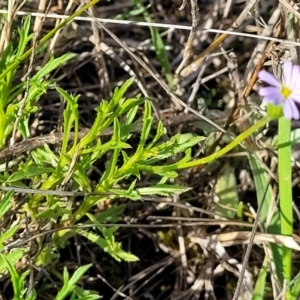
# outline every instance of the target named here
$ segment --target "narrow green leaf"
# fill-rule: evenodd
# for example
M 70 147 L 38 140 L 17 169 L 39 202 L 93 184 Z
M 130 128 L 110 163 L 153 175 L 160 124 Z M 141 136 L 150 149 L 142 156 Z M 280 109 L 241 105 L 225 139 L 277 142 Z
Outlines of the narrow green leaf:
M 113 130 L 114 128 L 114 133 L 112 139 L 112 141 L 118 142 L 121 141 L 121 132 L 120 123 L 118 119 L 116 117 L 114 120 Z
M 161 121 L 159 121 L 157 127 L 156 134 L 152 141 L 145 147 L 146 148 L 144 149 L 151 150 L 161 137 L 162 137 L 164 133 L 164 129 L 163 125 Z
M 14 265 L 23 257 L 27 250 L 22 248 L 20 248 L 13 251 L 6 255 L 6 258 Z M 7 268 L 6 261 L 2 258 L 4 257 L 0 257 L 0 274 L 3 274 L 4 272 Z
M 65 284 L 68 284 L 69 280 L 69 275 L 68 271 L 66 267 L 64 267 L 63 276 L 63 280 Z
M 127 262 L 135 262 L 139 260 L 138 257 L 130 253 L 126 252 L 119 248 L 117 248 L 115 254 L 119 259 Z
M 114 242 L 114 239 L 112 235 L 109 240 L 107 235 L 105 239 L 99 236 L 87 231 L 79 229 L 76 229 L 76 232 L 81 235 L 85 237 L 102 248 L 103 250 L 112 256 L 115 260 L 120 261 L 125 257 L 130 259 L 126 261 L 137 261 L 138 259 L 137 257 L 132 254 L 124 252 L 121 248 L 121 247 L 120 243 L 118 243 Z M 106 230 L 102 230 L 102 232 L 109 232 L 109 229 L 104 229 Z M 94 218 L 91 219 L 95 222 L 96 222 Z M 89 214 L 89 217 L 93 216 Z M 116 227 L 114 226 L 113 231 Z
M 188 191 L 192 188 L 188 187 L 181 186 L 175 185 L 159 184 L 148 187 L 140 188 L 137 189 L 140 195 L 157 195 L 168 196 L 171 194 L 180 194 Z
M 49 61 L 47 62 L 45 66 L 44 66 L 32 77 L 32 81 L 38 81 L 50 73 L 54 70 L 61 66 L 66 62 L 71 59 L 75 57 L 77 55 L 74 53 L 67 53 L 57 58 L 51 57 Z
M 236 215 L 235 211 L 238 205 L 239 197 L 237 191 L 237 187 L 235 173 L 234 174 L 235 169 L 230 165 L 226 165 L 226 166 L 218 180 L 216 184 L 215 190 L 215 194 L 214 198 L 215 206 L 214 211 L 226 218 L 230 219 L 234 219 L 235 215 Z
M 13 264 L 7 256 L 0 253 L 2 261 L 3 259 L 10 273 L 14 292 L 14 299 L 17 300 L 22 300 L 22 293 L 21 289 L 20 278 Z
M 90 264 L 86 265 L 85 265 L 78 268 L 74 273 L 70 279 L 68 283 L 69 286 L 75 285 L 81 278 L 84 274 L 92 265 Z
M 262 267 L 260 268 L 259 275 L 256 281 L 255 288 L 253 293 L 252 300 L 262 300 L 266 298 L 264 298 L 266 285 L 266 280 L 268 272 L 267 273 L 268 265 L 268 256 L 266 255 L 264 259 Z
M 29 35 L 30 24 L 31 16 L 29 15 L 25 17 L 21 28 L 22 29 L 18 28 L 19 37 L 20 37 L 18 44 L 17 52 L 16 54 L 16 58 L 20 58 L 24 53 L 25 50 L 28 43 L 31 39 L 33 35 Z
M 80 300 L 92 300 L 101 299 L 102 297 L 94 292 L 95 291 L 88 291 L 85 289 L 83 289 L 78 286 L 76 286 L 74 291 L 74 294 L 76 294 L 76 297 L 78 297 L 73 299 Z
M 294 130 L 291 133 L 291 145 L 294 146 L 299 145 L 300 143 L 300 128 L 298 128 Z
M 86 136 L 80 140 L 79 145 L 80 149 L 84 148 L 85 147 L 90 143 L 107 128 L 110 124 L 110 118 L 113 112 L 108 109 L 107 101 L 102 101 L 99 107 L 96 108 L 97 114 L 96 119 L 93 124 L 90 130 Z
M 277 208 L 272 205 L 271 206 L 273 194 L 271 185 L 269 183 L 269 176 L 259 162 L 253 157 L 249 155 L 249 161 L 253 175 L 254 179 L 256 193 L 259 207 L 261 204 L 261 211 L 259 216 L 261 224 L 267 227 L 265 230 L 269 233 L 280 234 L 280 217 Z M 283 282 L 282 257 L 282 247 L 271 242 L 270 247 L 272 251 L 276 268 L 277 275 L 281 282 Z M 267 224 L 269 210 L 272 210 L 272 217 Z
M 98 145 L 94 147 L 87 149 L 81 150 L 81 154 L 86 154 L 98 152 L 106 152 L 109 150 L 116 149 L 128 149 L 132 147 L 128 144 L 120 141 L 116 142 L 111 140 L 111 141 L 101 145 Z M 101 154 L 99 153 L 98 159 L 99 158 L 102 153 Z
M 113 154 L 109 161 L 108 165 L 100 181 L 100 185 L 102 185 L 103 182 L 105 182 L 105 186 L 104 184 L 105 189 L 106 189 L 110 188 L 110 184 L 108 181 L 113 178 L 116 171 L 116 165 L 118 161 L 120 150 L 121 149 L 114 149 Z
M 142 128 L 140 141 L 137 149 L 136 152 L 137 155 L 141 153 L 148 138 L 153 120 L 151 109 L 151 106 L 149 101 L 145 101 L 144 109 L 143 124 Z
M 134 82 L 134 78 L 133 77 L 129 79 L 119 88 L 116 88 L 113 95 L 113 99 L 112 99 L 114 102 L 116 104 L 120 102 L 125 93 L 132 84 Z
M 86 172 L 82 166 L 78 163 L 79 164 L 76 164 L 74 172 L 72 175 L 72 177 L 76 182 L 82 189 L 82 190 L 86 191 L 90 191 L 91 189 L 90 185 L 90 181 L 86 173 Z
M 182 135 L 178 134 L 167 141 L 158 145 L 147 151 L 144 151 L 139 162 L 140 163 L 144 162 L 145 165 L 151 165 L 163 159 L 165 159 L 174 155 L 178 153 L 184 152 L 186 150 L 197 144 L 205 139 L 206 138 L 201 136 L 199 137 L 193 137 L 188 139 L 188 141 L 182 143 L 178 142 L 181 140 Z
M 18 181 L 25 179 L 29 179 L 35 177 L 35 176 L 39 176 L 46 173 L 53 173 L 54 171 L 54 169 L 52 168 L 48 168 L 37 166 L 33 167 L 26 167 L 23 169 L 14 173 L 7 179 L 7 183 Z
M 134 120 L 138 111 L 139 106 L 137 105 L 136 105 L 127 112 L 125 120 L 125 125 L 129 125 L 132 124 L 132 123 Z
M 69 283 L 69 276 L 68 271 L 66 267 L 64 267 L 63 276 L 63 281 L 64 285 L 63 286 L 55 298 L 55 300 L 61 300 L 65 299 L 67 295 L 71 293 L 75 287 L 76 286 L 70 286 Z
M 134 190 L 130 192 L 127 190 L 114 189 L 110 189 L 111 192 L 119 196 L 119 198 L 124 198 L 129 199 L 134 201 L 143 199 L 141 197 L 141 196 L 138 191 Z
M 0 236 L 0 248 L 4 248 L 3 247 L 4 242 L 11 238 L 15 233 L 18 229 L 19 228 L 19 224 L 14 224 L 16 225 L 11 225 L 7 230 L 3 231 L 1 235 Z
M 288 300 L 294 300 L 299 299 L 300 289 L 300 278 L 299 273 L 294 280 L 294 282 L 290 295 L 290 299 Z
M 63 140 L 61 148 L 61 152 L 64 154 L 68 153 L 67 152 L 67 148 L 69 143 L 69 135 L 73 127 L 74 127 L 74 131 L 75 137 L 73 142 L 73 146 L 71 148 L 68 152 L 69 155 L 73 155 L 75 151 L 77 144 L 77 136 L 79 128 L 79 119 L 78 104 L 79 96 L 75 97 L 69 94 L 65 91 L 58 87 L 56 87 L 56 89 L 61 96 L 63 97 L 67 104 L 67 105 L 64 111 L 64 133 Z
M 135 189 L 136 181 L 137 180 L 133 180 L 133 181 L 130 185 L 127 191 L 127 192 L 131 194 Z
M 120 205 L 116 206 L 112 206 L 108 208 L 102 212 L 96 215 L 94 215 L 95 220 L 93 220 L 90 218 L 91 219 L 87 221 L 83 224 L 95 224 L 112 223 L 116 223 L 122 220 L 121 215 L 124 211 L 125 207 L 125 205 Z
M 12 207 L 11 198 L 11 197 L 13 193 L 12 191 L 10 192 L 5 193 L 4 197 L 0 200 L 0 219 L 2 219 L 7 211 L 10 211 L 8 210 Z
M 6 47 L 2 53 L 1 52 L 0 63 L 0 69 L 1 71 L 5 69 L 6 68 L 6 64 L 10 61 L 10 59 L 13 55 L 14 50 L 11 42 L 9 43 L 8 43 Z M 3 85 L 5 84 L 5 80 L 2 80 L 1 84 Z M 3 96 L 3 90 L 4 89 L 0 90 L 1 95 Z M 3 86 L 2 87 L 3 89 Z

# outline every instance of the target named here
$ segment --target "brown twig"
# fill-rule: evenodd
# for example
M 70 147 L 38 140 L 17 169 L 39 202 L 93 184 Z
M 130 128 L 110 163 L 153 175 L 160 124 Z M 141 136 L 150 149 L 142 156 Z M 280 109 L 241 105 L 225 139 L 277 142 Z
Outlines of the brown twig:
M 49 145 L 58 144 L 62 142 L 63 138 L 63 133 L 51 133 L 46 135 L 35 137 L 22 141 L 4 149 L 0 153 L 0 160 L 8 158 L 19 155 L 28 151 L 41 147 L 46 144 Z M 192 122 L 200 119 L 194 115 L 180 115 L 175 117 L 168 119 L 162 121 L 164 126 L 175 126 L 183 123 Z M 77 138 L 81 139 L 88 133 L 90 129 L 84 128 L 78 132 Z M 102 131 L 101 136 L 109 136 L 113 134 L 113 128 L 107 128 L 103 133 Z M 133 130 L 133 132 L 137 133 L 141 132 L 142 127 L 142 123 L 139 123 Z M 69 137 L 69 141 L 75 140 L 75 134 L 70 132 Z

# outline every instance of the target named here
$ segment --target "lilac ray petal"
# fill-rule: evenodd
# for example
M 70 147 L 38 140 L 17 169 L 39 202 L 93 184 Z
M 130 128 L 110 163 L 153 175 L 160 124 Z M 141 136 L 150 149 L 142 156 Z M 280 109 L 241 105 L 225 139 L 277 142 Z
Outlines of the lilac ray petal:
M 299 111 L 296 107 L 296 110 L 294 110 L 294 114 L 293 117 L 295 120 L 299 120 L 300 114 L 299 116 Z
M 295 93 L 296 94 L 300 94 L 300 86 L 297 86 L 297 82 L 296 82 L 294 87 L 292 91 L 293 95 Z M 300 81 L 300 78 L 297 79 Z
M 284 101 L 283 97 L 279 94 L 276 94 L 272 95 L 267 95 L 263 97 L 263 102 L 270 103 L 271 101 L 274 105 L 278 105 L 284 102 Z
M 280 93 L 278 88 L 268 87 L 267 88 L 263 88 L 263 91 L 261 91 L 265 94 L 261 95 L 263 97 L 263 101 L 272 102 L 274 103 L 272 104 L 278 105 L 283 102 L 284 102 L 285 99 L 283 97 L 281 93 Z
M 277 94 L 274 98 L 273 96 L 273 101 L 274 105 L 278 105 L 284 102 L 285 100 L 280 94 L 278 96 Z
M 264 87 L 259 90 L 258 94 L 263 97 L 269 95 L 273 95 L 278 94 L 276 95 L 280 94 L 280 89 L 278 87 L 268 86 L 269 87 Z
M 298 84 L 300 80 L 300 67 L 298 65 L 294 65 L 292 71 L 292 78 L 290 83 L 290 87 L 294 92 L 294 90 L 298 90 L 300 89 L 300 85 L 298 85 Z
M 289 101 L 285 101 L 283 108 L 284 116 L 289 119 L 292 119 L 293 113 L 291 108 L 289 104 Z
M 298 93 L 299 94 L 294 94 L 294 93 L 288 98 L 292 99 L 292 101 L 299 103 L 300 103 L 300 94 Z
M 293 119 L 298 120 L 299 118 L 299 111 L 295 103 L 291 100 L 287 100 L 286 103 L 287 105 L 288 103 L 291 109 L 292 113 L 292 115 Z
M 292 76 L 293 65 L 291 61 L 285 61 L 283 65 L 283 71 L 285 83 L 289 86 L 291 86 L 291 83 L 293 79 Z
M 258 78 L 263 81 L 269 84 L 270 85 L 277 87 L 280 87 L 280 83 L 275 77 L 275 76 L 268 72 L 264 70 L 261 70 L 258 74 Z

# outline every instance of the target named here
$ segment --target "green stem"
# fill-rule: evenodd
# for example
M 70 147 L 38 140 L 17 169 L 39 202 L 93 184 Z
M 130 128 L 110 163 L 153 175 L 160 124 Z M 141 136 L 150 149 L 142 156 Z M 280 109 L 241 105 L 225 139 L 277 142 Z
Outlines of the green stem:
M 291 142 L 290 138 L 291 130 L 291 121 L 284 117 L 279 118 L 278 137 L 278 164 L 279 182 L 279 186 L 280 206 L 281 212 L 280 216 L 281 220 L 281 235 L 292 236 L 293 232 L 293 222 L 292 199 L 292 180 L 291 176 L 292 172 L 291 167 Z M 292 265 L 291 267 L 292 258 L 292 250 L 288 248 L 284 247 L 283 250 L 283 256 L 282 260 L 283 266 L 283 274 L 285 279 L 290 283 L 292 272 L 291 273 Z
M 188 168 L 193 167 L 195 166 L 209 163 L 224 155 L 230 151 L 241 143 L 252 134 L 257 130 L 267 124 L 270 120 L 270 118 L 266 116 L 262 119 L 256 123 L 247 130 L 239 135 L 229 144 L 217 152 L 210 155 L 206 157 L 200 159 L 185 163 L 182 163 L 178 165 L 178 169 Z

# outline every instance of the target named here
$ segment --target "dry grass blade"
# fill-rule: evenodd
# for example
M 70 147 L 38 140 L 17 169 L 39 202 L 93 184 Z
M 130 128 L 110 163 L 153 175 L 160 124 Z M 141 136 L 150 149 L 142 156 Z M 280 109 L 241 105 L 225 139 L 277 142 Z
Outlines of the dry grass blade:
M 222 33 L 217 39 L 194 60 L 192 64 L 185 68 L 179 73 L 180 77 L 186 77 L 190 75 L 191 73 L 196 71 L 203 60 L 207 55 L 213 52 L 216 48 L 220 46 L 223 41 L 225 40 L 228 35 L 227 33 Z M 258 0 L 250 0 L 237 19 L 230 28 L 229 31 L 231 31 L 237 29 L 243 22 L 247 16 L 250 11 L 254 7 Z
M 217 258 L 221 260 L 221 264 L 216 269 L 220 269 L 224 268 L 231 272 L 238 278 L 241 276 L 240 273 L 242 266 L 238 261 L 230 257 L 223 246 L 219 241 L 216 235 L 204 239 L 196 237 L 192 237 L 191 240 L 193 243 L 197 243 L 207 254 L 211 251 L 217 256 Z M 245 270 L 241 287 L 240 294 L 242 298 L 238 299 L 248 299 L 252 296 L 253 290 L 253 279 L 251 273 Z M 220 272 L 220 270 L 215 270 L 215 272 Z
M 40 23 L 35 32 L 32 41 L 32 52 L 30 56 L 28 67 L 28 69 L 24 77 L 26 81 L 26 88 L 23 99 L 21 100 L 21 104 L 18 109 L 17 116 L 15 121 L 11 139 L 10 140 L 10 147 L 12 147 L 15 143 L 16 136 L 17 130 L 22 113 L 25 107 L 26 103 L 28 99 L 30 81 L 30 77 L 33 70 L 34 61 L 35 57 L 35 52 L 37 48 L 38 44 L 38 39 L 44 23 L 46 18 L 46 15 L 40 22 Z M 46 12 L 49 11 L 51 5 L 51 1 L 49 1 L 48 6 L 46 9 Z
M 300 246 L 299 244 L 300 238 L 298 237 L 297 236 L 298 242 L 295 238 L 286 236 L 272 234 L 262 233 L 256 232 L 254 238 L 254 244 L 271 243 L 277 244 L 284 245 L 284 246 L 297 251 L 300 251 Z M 250 239 L 251 233 L 252 232 L 246 232 L 238 231 L 240 232 L 235 232 L 225 233 L 218 235 L 218 239 L 222 244 L 224 247 L 228 247 L 233 245 L 242 244 L 248 244 Z
M 11 39 L 12 29 L 13 22 L 15 18 L 18 13 L 26 3 L 26 0 L 23 0 L 20 4 L 20 5 L 14 7 L 14 1 L 8 1 L 8 9 L 6 10 L 7 16 L 7 20 L 4 25 L 2 29 L 2 31 L 0 39 L 0 52 L 1 54 L 8 45 Z
M 179 74 L 186 65 L 188 61 L 192 56 L 193 52 L 192 48 L 193 46 L 193 42 L 195 38 L 197 30 L 200 24 L 200 17 L 198 5 L 196 0 L 191 0 L 191 6 L 192 24 L 192 28 L 191 30 L 184 50 L 183 59 L 181 63 L 175 72 L 175 74 Z M 183 6 L 186 6 L 184 5 L 179 9 L 183 9 Z

